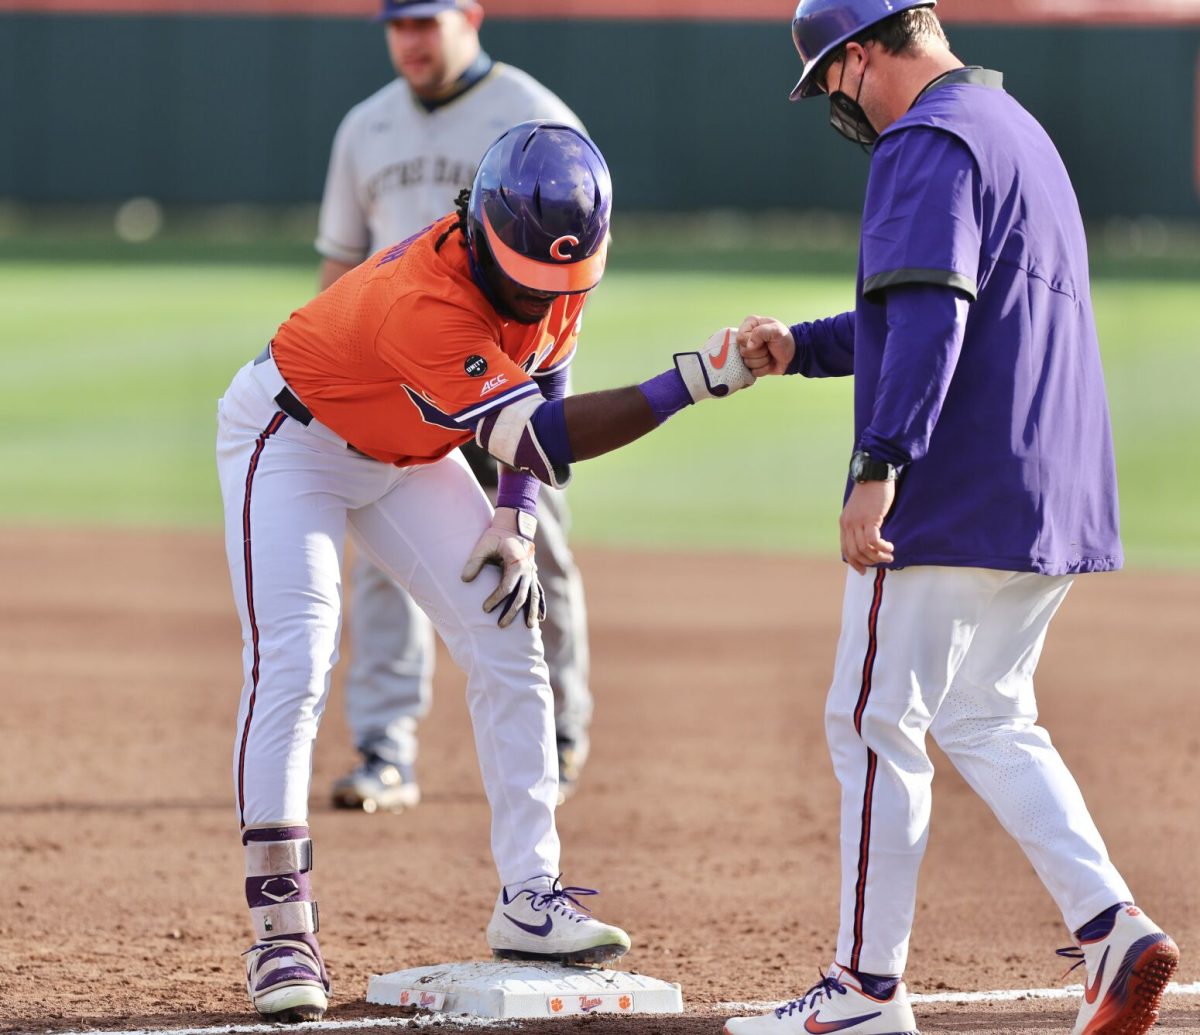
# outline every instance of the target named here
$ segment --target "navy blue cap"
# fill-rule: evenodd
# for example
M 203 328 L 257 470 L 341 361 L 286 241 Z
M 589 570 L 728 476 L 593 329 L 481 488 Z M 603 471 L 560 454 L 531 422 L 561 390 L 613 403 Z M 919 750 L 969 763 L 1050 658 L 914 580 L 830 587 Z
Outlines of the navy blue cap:
M 403 18 L 426 18 L 433 17 L 445 11 L 456 10 L 463 10 L 477 6 L 475 0 L 383 0 L 381 12 L 373 20 L 380 22 Z

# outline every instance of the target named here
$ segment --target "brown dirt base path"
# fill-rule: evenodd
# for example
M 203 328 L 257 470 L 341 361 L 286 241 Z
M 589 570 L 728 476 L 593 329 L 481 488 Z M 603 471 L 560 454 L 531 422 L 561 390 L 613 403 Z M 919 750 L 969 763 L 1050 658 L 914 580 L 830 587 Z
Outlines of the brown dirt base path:
M 37 1032 L 251 1024 L 238 955 L 249 943 L 229 769 L 240 665 L 239 638 L 220 540 L 213 534 L 3 530 L 0 548 L 0 1030 Z M 843 569 L 838 563 L 789 558 L 633 554 L 589 550 L 580 555 L 589 590 L 597 708 L 593 753 L 581 791 L 560 813 L 567 881 L 602 889 L 596 912 L 633 934 L 626 967 L 682 984 L 689 1012 L 678 1018 L 592 1018 L 518 1025 L 533 1035 L 569 1035 L 592 1023 L 606 1035 L 720 1035 L 720 1002 L 783 999 L 802 992 L 832 958 L 837 906 L 837 791 L 823 742 L 822 703 L 834 653 Z M 1200 980 L 1200 697 L 1194 660 L 1200 628 L 1200 578 L 1128 572 L 1080 580 L 1053 628 L 1039 675 L 1043 718 L 1080 782 L 1114 858 L 1147 910 L 1172 931 L 1185 954 L 1178 981 Z M 312 821 L 324 946 L 336 986 L 329 1020 L 388 1015 L 363 1001 L 368 974 L 487 955 L 483 931 L 497 888 L 487 842 L 488 822 L 458 673 L 441 657 L 433 713 L 422 729 L 424 805 L 402 816 L 338 813 L 325 803 L 330 782 L 352 763 L 337 680 L 316 756 Z M 1068 942 L 1059 917 L 1020 853 L 945 761 L 938 758 L 934 818 L 908 977 L 913 992 L 1055 987 L 1063 968 L 1052 950 Z M 1024 1001 L 1005 1005 L 929 1006 L 918 1013 L 925 1033 L 1069 1031 L 1073 1003 Z M 1200 1000 L 1168 996 L 1162 1027 L 1200 1033 Z

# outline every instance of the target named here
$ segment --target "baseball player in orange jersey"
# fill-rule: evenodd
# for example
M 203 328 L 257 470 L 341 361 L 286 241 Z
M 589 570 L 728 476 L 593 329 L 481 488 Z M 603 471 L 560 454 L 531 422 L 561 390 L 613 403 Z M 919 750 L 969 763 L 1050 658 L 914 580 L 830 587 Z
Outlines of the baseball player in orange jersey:
M 383 0 L 379 14 L 396 78 L 356 106 L 343 119 L 334 140 L 323 196 L 316 249 L 322 256 L 320 287 L 324 289 L 381 247 L 408 237 L 446 213 L 460 189 L 469 187 L 480 158 L 497 136 L 516 122 L 542 118 L 584 128 L 559 98 L 523 71 L 490 59 L 480 45 L 483 8 L 472 0 Z M 367 811 L 397 811 L 419 803 L 417 725 L 431 707 L 434 646 L 430 621 L 402 587 L 359 553 L 349 573 L 347 619 L 351 658 L 344 682 L 345 717 L 361 760 L 331 788 L 334 806 Z M 544 487 L 539 495 L 536 549 L 547 614 L 541 625 L 544 654 L 554 699 L 560 800 L 575 789 L 588 753 L 592 709 L 584 584 L 567 539 L 570 516 L 564 491 Z M 471 442 L 462 451 L 493 501 L 498 478 L 495 461 Z
M 633 442 L 691 403 L 726 395 L 754 383 L 727 328 L 700 350 L 675 354 L 673 367 L 640 385 L 562 398 L 563 374 L 573 355 L 583 300 L 603 276 L 612 192 L 604 158 L 582 132 L 561 124 L 532 121 L 515 126 L 488 150 L 456 214 L 373 256 L 287 319 L 263 354 L 240 370 L 219 404 L 218 466 L 225 508 L 228 561 L 244 639 L 244 677 L 234 755 L 234 776 L 245 857 L 245 891 L 257 941 L 246 953 L 248 992 L 257 1011 L 274 1022 L 320 1019 L 331 987 L 320 951 L 307 811 L 313 745 L 338 648 L 341 550 L 347 530 L 371 559 L 406 588 L 429 615 L 467 679 L 467 697 L 484 786 L 492 812 L 492 849 L 501 886 L 486 934 L 495 955 L 588 964 L 619 957 L 631 944 L 624 931 L 593 918 L 579 900 L 594 890 L 561 886 L 555 811 L 558 783 L 552 704 L 538 626 L 541 599 L 533 553 L 538 485 L 565 485 L 572 464 Z M 455 447 L 473 438 L 503 464 L 495 511 Z

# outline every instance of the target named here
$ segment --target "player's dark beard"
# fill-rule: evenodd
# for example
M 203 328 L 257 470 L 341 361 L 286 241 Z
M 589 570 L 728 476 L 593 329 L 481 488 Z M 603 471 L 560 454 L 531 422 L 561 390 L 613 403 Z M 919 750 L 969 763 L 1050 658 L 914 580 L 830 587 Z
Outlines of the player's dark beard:
M 853 99 L 841 90 L 841 79 L 844 78 L 845 64 L 843 60 L 842 71 L 839 81 L 839 88 L 830 94 L 830 122 L 834 129 L 845 138 L 861 146 L 863 150 L 869 152 L 879 135 L 872 125 L 859 101 L 865 76 L 865 68 L 855 95 Z
M 532 307 L 536 307 L 536 313 L 514 313 L 513 319 L 517 322 L 527 325 L 533 325 L 543 322 L 550 310 L 550 304 L 542 297 L 535 295 L 523 295 L 521 299 Z

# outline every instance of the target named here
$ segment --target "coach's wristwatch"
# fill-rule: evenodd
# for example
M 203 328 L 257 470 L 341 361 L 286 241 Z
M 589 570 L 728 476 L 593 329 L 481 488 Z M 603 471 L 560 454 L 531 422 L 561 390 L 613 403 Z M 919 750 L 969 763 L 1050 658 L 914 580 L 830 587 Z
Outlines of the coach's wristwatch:
M 851 459 L 849 471 L 850 476 L 854 482 L 859 483 L 873 481 L 894 481 L 897 477 L 897 471 L 896 467 L 884 461 L 873 458 L 867 451 L 855 451 Z

